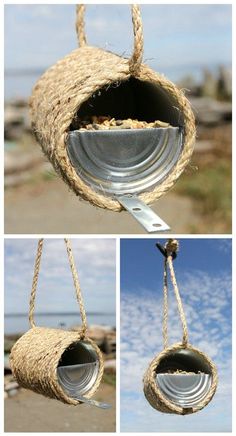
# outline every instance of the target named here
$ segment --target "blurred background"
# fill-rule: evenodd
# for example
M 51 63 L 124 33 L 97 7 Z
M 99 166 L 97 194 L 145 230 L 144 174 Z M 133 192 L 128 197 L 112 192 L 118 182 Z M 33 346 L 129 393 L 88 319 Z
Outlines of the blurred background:
M 190 100 L 197 120 L 197 141 L 192 161 L 171 192 L 157 202 L 153 208 L 178 233 L 231 233 L 231 120 L 232 116 L 231 45 L 231 5 L 213 4 L 209 5 L 141 5 L 144 30 L 144 62 L 176 83 L 183 89 Z M 75 27 L 75 5 L 5 5 L 5 218 L 5 233 L 79 233 L 144 233 L 138 224 L 126 213 L 119 214 L 98 209 L 77 199 L 57 176 L 31 135 L 27 102 L 35 82 L 46 69 L 77 46 Z M 86 29 L 89 43 L 128 57 L 132 51 L 133 40 L 129 6 L 125 5 L 89 5 L 86 12 Z M 181 211 L 176 221 L 176 209 Z
M 86 405 L 74 407 L 63 404 L 57 401 L 48 399 L 32 392 L 19 387 L 12 375 L 9 363 L 9 354 L 12 347 L 18 338 L 29 329 L 28 313 L 30 292 L 31 288 L 37 243 L 37 239 L 5 239 L 5 321 L 4 366 L 5 432 L 84 432 L 115 432 L 115 426 L 116 334 L 116 291 L 116 255 L 115 251 L 116 241 L 112 239 L 72 239 L 72 247 L 81 286 L 89 326 L 88 334 L 97 344 L 103 353 L 105 364 L 105 371 L 102 383 L 95 396 L 97 400 L 106 402 L 112 405 L 112 409 L 104 410 Z M 35 307 L 35 320 L 37 326 L 41 326 L 75 330 L 81 325 L 80 315 L 65 245 L 63 239 L 45 240 L 41 264 Z
M 232 366 L 231 362 L 232 334 L 232 239 L 179 239 L 180 249 L 174 264 L 176 276 L 188 325 L 189 343 L 206 353 L 216 364 L 219 378 L 216 394 L 207 407 L 195 414 L 187 415 L 182 419 L 180 416 L 161 413 L 152 408 L 145 398 L 143 392 L 143 376 L 152 359 L 163 350 L 162 326 L 163 288 L 163 257 L 156 247 L 154 239 L 121 239 L 121 343 L 120 347 L 121 363 L 121 432 L 172 432 L 176 433 L 207 432 L 232 432 Z M 181 341 L 182 330 L 173 289 L 170 284 L 168 302 L 169 310 L 168 327 L 169 345 Z M 166 240 L 158 239 L 163 245 Z M 135 262 L 131 261 L 135 256 Z

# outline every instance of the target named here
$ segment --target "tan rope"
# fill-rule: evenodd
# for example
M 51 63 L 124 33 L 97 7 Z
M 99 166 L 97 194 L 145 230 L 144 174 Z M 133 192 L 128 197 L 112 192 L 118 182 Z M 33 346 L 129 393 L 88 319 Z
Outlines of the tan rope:
M 168 347 L 168 292 L 167 273 L 167 260 L 165 257 L 164 264 L 164 275 L 163 292 L 164 296 L 163 294 L 163 341 L 164 349 Z
M 84 333 L 84 335 L 87 329 L 87 325 L 86 314 L 83 301 L 81 289 L 76 268 L 72 251 L 71 243 L 70 243 L 69 239 L 65 239 L 66 246 L 70 265 L 72 273 L 74 284 L 76 290 L 76 294 L 77 300 L 79 304 L 81 317 L 82 321 L 82 329 Z
M 76 294 L 77 300 L 79 304 L 82 324 L 81 332 L 83 337 L 86 333 L 87 327 L 86 313 L 85 310 L 82 295 L 77 272 L 75 265 L 74 259 L 70 242 L 68 239 L 64 239 L 66 245 L 68 256 L 73 278 Z M 29 316 L 29 320 L 31 327 L 36 327 L 34 319 L 35 301 L 37 287 L 39 274 L 40 265 L 43 247 L 44 238 L 39 240 L 35 262 L 34 272 L 30 300 Z
M 134 48 L 132 56 L 130 60 L 130 71 L 135 72 L 142 63 L 143 53 L 143 47 L 144 43 L 143 34 L 143 29 L 141 15 L 140 9 L 138 5 L 134 4 L 132 6 L 132 18 L 134 37 Z
M 35 327 L 34 314 L 35 300 L 36 292 L 38 281 L 39 272 L 41 259 L 43 246 L 43 239 L 39 239 L 38 244 L 37 252 L 35 262 L 34 272 L 32 286 L 30 299 L 29 316 L 29 320 L 31 327 Z
M 167 297 L 168 293 L 167 270 L 167 266 L 169 267 L 170 275 L 176 299 L 183 332 L 182 343 L 186 347 L 188 343 L 188 334 L 187 323 L 183 307 L 182 302 L 177 283 L 173 263 L 172 254 L 178 250 L 179 246 L 178 241 L 174 239 L 170 239 L 165 245 L 167 253 L 167 257 L 164 263 L 164 284 L 163 291 L 164 295 L 163 312 L 163 336 L 164 350 L 168 347 L 168 301 Z
M 87 45 L 86 37 L 85 32 L 84 14 L 85 10 L 85 5 L 83 4 L 76 6 L 76 30 L 78 39 L 78 43 L 80 47 Z
M 130 70 L 133 72 L 137 70 L 139 66 L 142 62 L 143 54 L 143 43 L 144 45 L 143 36 L 143 29 L 140 9 L 137 4 L 132 4 L 131 7 L 134 38 L 134 46 L 133 53 L 130 60 Z M 80 47 L 87 45 L 87 41 L 85 31 L 85 24 L 84 19 L 85 7 L 84 3 L 76 6 L 76 29 L 78 41 Z

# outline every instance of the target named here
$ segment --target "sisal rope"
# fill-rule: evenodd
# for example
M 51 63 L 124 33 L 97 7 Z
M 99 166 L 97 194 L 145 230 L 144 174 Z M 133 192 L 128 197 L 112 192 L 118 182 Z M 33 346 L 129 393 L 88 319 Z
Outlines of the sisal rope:
M 79 281 L 77 271 L 76 269 L 71 245 L 69 240 L 65 238 L 64 241 L 65 241 L 68 257 L 71 270 L 76 293 L 77 300 L 80 308 L 81 320 L 82 320 L 81 337 L 85 336 L 87 329 L 87 325 L 86 314 L 84 305 Z M 34 319 L 35 302 L 40 266 L 42 254 L 44 238 L 40 238 L 38 244 L 35 262 L 34 272 L 31 293 L 30 299 L 29 316 L 29 321 L 32 328 L 36 326 Z
M 134 72 L 135 70 L 136 72 L 142 62 L 143 54 L 143 47 L 144 43 L 143 34 L 143 29 L 140 8 L 137 4 L 132 4 L 131 7 L 132 18 L 134 39 L 134 47 L 132 55 L 130 59 L 130 71 Z M 76 6 L 76 29 L 78 41 L 79 46 L 82 47 L 87 45 L 87 40 L 85 32 L 85 24 L 84 19 L 85 7 L 84 3 Z
M 164 264 L 164 271 L 163 290 L 163 342 L 164 348 L 165 350 L 168 346 L 168 291 L 167 272 L 167 260 L 165 257 Z
M 81 4 L 76 6 L 76 31 L 78 39 L 78 45 L 81 47 L 87 45 L 87 42 L 85 32 L 85 24 L 84 20 L 85 6 L 84 4 Z
M 173 286 L 179 314 L 182 325 L 183 334 L 182 343 L 186 347 L 188 343 L 188 334 L 187 323 L 180 294 L 177 283 L 174 269 L 173 262 L 172 254 L 178 250 L 179 246 L 178 241 L 174 240 L 175 239 L 170 239 L 165 245 L 167 253 L 167 257 L 164 261 L 164 281 L 163 292 L 164 296 L 163 305 L 163 339 L 164 349 L 168 348 L 168 288 L 167 271 L 167 267 L 169 267 L 171 281 Z

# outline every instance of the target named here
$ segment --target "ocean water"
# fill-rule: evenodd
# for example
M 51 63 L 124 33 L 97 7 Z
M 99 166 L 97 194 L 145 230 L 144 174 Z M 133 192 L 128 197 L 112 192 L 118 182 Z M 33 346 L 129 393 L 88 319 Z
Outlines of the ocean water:
M 75 313 L 71 314 L 56 314 L 40 314 L 35 316 L 35 321 L 37 326 L 52 327 L 56 328 L 61 327 L 68 329 L 76 325 L 81 325 L 80 315 Z M 9 334 L 22 333 L 26 332 L 29 328 L 28 314 L 20 314 L 14 315 L 5 315 L 4 320 L 4 326 L 5 334 Z M 115 314 L 106 314 L 92 313 L 87 315 L 88 325 L 101 325 L 106 326 L 115 327 L 116 321 Z
M 27 70 L 23 71 L 17 70 L 10 72 L 6 70 L 4 77 L 4 95 L 5 101 L 13 100 L 19 98 L 28 99 L 36 82 L 45 71 L 48 68 L 44 67 L 36 71 Z M 218 73 L 219 65 L 224 65 L 226 68 L 231 69 L 231 63 L 222 61 L 208 64 L 208 63 L 199 64 L 189 63 L 179 65 L 167 66 L 160 70 L 160 65 L 154 61 L 150 60 L 150 67 L 166 76 L 171 80 L 175 82 L 181 81 L 185 76 L 191 76 L 197 84 L 202 83 L 204 69 L 207 68 L 211 73 L 215 75 Z
M 5 101 L 12 100 L 20 98 L 27 99 L 30 97 L 32 90 L 36 82 L 47 68 L 43 69 L 38 72 L 24 72 L 17 74 L 17 70 L 12 74 L 5 73 L 4 87 Z M 169 79 L 175 81 L 181 80 L 183 77 L 190 74 L 198 82 L 200 82 L 202 77 L 202 66 L 190 65 L 184 66 L 177 66 L 169 68 L 168 67 L 160 72 L 168 76 Z M 159 65 L 151 65 L 154 69 L 158 70 Z M 213 65 L 210 69 L 215 72 L 217 68 Z

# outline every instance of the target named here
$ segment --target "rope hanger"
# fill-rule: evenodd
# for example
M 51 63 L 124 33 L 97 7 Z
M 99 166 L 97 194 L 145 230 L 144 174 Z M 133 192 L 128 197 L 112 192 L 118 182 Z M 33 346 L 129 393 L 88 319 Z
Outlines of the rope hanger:
M 87 328 L 87 322 L 85 309 L 82 294 L 78 276 L 73 255 L 72 250 L 71 244 L 69 239 L 64 238 L 66 246 L 68 257 L 73 279 L 74 285 L 76 292 L 76 296 L 80 309 L 80 313 L 82 322 L 82 326 L 81 331 L 83 336 L 87 335 L 86 334 Z M 36 291 L 37 289 L 39 273 L 42 254 L 43 248 L 44 239 L 42 237 L 38 242 L 37 252 L 36 254 L 34 272 L 30 299 L 29 312 L 29 320 L 31 328 L 35 328 L 36 326 L 34 318 L 35 304 Z
M 130 70 L 133 71 L 138 69 L 142 62 L 143 54 L 143 47 L 144 43 L 142 22 L 140 8 L 138 4 L 132 4 L 131 7 L 132 18 L 134 39 L 134 46 L 132 55 L 130 59 Z M 79 47 L 87 46 L 87 40 L 85 32 L 85 23 L 84 19 L 85 9 L 85 4 L 81 4 L 76 6 L 76 29 L 78 40 Z
M 183 346 L 187 347 L 188 343 L 188 332 L 187 323 L 180 294 L 177 283 L 173 263 L 173 259 L 175 259 L 179 248 L 179 244 L 177 240 L 173 239 L 169 239 L 163 248 L 160 244 L 156 244 L 157 248 L 160 250 L 164 257 L 164 264 L 163 287 L 163 341 L 164 349 L 168 349 L 168 278 L 167 273 L 169 267 L 170 276 L 174 291 L 178 309 L 183 331 L 182 342 Z

